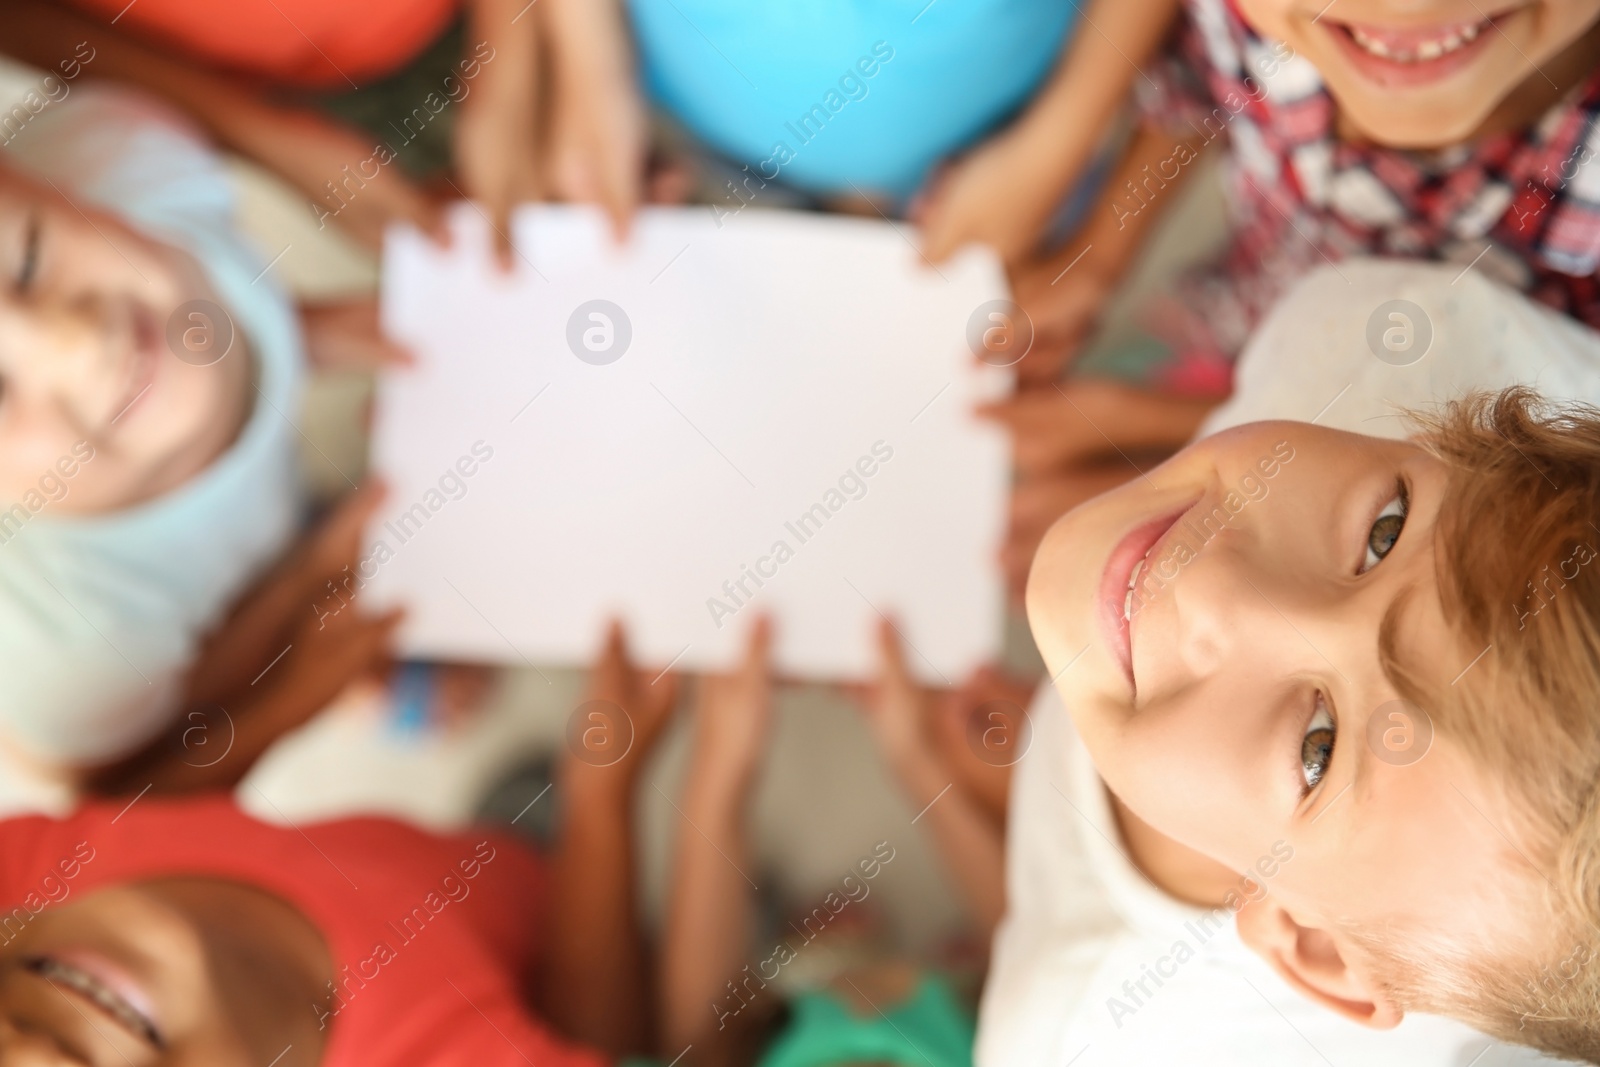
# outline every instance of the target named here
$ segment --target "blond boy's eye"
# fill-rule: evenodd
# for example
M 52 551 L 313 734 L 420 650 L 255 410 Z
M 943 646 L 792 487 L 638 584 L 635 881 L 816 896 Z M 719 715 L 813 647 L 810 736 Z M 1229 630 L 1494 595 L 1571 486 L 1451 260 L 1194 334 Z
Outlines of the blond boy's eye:
M 1336 741 L 1337 728 L 1320 691 L 1316 697 L 1316 710 L 1303 735 L 1301 751 L 1301 761 L 1307 794 L 1322 780 L 1330 765 Z
M 1399 539 L 1405 523 L 1409 505 L 1407 490 L 1403 483 L 1398 488 L 1398 492 L 1382 509 L 1374 520 L 1369 530 L 1363 563 L 1358 573 L 1365 573 L 1374 567 L 1386 557 Z

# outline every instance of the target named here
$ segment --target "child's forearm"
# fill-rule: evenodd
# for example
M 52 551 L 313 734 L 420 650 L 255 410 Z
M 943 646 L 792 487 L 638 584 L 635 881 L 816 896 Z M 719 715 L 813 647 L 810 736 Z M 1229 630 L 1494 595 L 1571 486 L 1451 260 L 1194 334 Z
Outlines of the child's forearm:
M 1132 265 L 1152 228 L 1177 200 L 1180 190 L 1193 172 L 1205 145 L 1198 137 L 1184 137 L 1150 126 L 1142 126 L 1136 133 L 1074 239 L 1068 241 L 1060 255 L 1073 257 L 1088 246 L 1099 274 L 1110 282 L 1121 278 Z
M 1145 3 L 1129 3 L 1125 0 L 1093 0 L 1082 10 L 1081 21 L 1049 80 L 1019 120 L 1013 134 L 1027 141 L 1038 172 L 1052 181 L 1059 196 L 1065 195 L 1105 136 L 1121 104 L 1174 23 L 1178 13 L 1179 0 L 1151 0 Z
M 750 993 L 740 984 L 740 997 L 730 992 L 730 983 L 738 985 L 745 976 L 753 915 L 751 872 L 744 816 L 749 789 L 711 769 L 691 767 L 689 785 L 684 794 L 663 948 L 661 989 L 662 1053 L 670 1057 L 692 1042 L 704 1052 L 711 1046 L 730 1041 L 745 1020 L 737 1020 Z
M 489 76 L 481 81 L 477 90 L 490 96 L 502 98 L 533 113 L 539 75 L 537 29 L 538 19 L 526 0 L 471 0 L 468 6 L 467 30 L 470 37 L 466 51 L 471 54 L 482 45 L 491 49 L 483 73 Z
M 619 0 L 541 0 L 540 9 L 554 49 L 560 56 L 556 72 L 559 77 L 577 76 L 578 85 L 588 78 L 628 79 L 632 77 L 630 38 L 627 16 Z
M 637 912 L 632 789 L 608 790 L 568 789 L 562 836 L 554 857 L 553 886 L 541 1008 L 552 1024 L 571 1037 L 616 1056 L 649 1052 L 651 1025 L 650 963 Z
M 929 754 L 923 757 L 904 760 L 896 771 L 910 802 L 921 811 L 917 821 L 929 829 L 943 864 L 954 881 L 974 923 L 986 938 L 992 935 L 1005 911 L 1004 860 L 1004 836 L 1000 828 L 979 809 L 946 771 L 941 761 Z

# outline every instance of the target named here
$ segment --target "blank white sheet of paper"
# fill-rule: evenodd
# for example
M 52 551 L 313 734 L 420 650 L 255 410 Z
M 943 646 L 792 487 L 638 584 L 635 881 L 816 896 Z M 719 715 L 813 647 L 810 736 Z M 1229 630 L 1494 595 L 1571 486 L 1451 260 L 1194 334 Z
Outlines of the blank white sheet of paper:
M 794 676 L 862 679 L 873 673 L 879 613 L 892 617 L 908 643 L 907 658 L 924 680 L 952 683 L 999 651 L 1004 598 L 997 562 L 1009 479 L 1004 433 L 972 415 L 973 404 L 1004 392 L 1009 372 L 977 363 L 967 342 L 968 321 L 982 304 L 1008 295 L 998 261 L 975 248 L 933 269 L 902 232 L 886 222 L 749 210 L 719 226 L 708 209 L 644 209 L 622 247 L 597 211 L 529 205 L 514 217 L 515 267 L 503 274 L 491 263 L 487 223 L 466 204 L 455 207 L 451 247 L 441 250 L 407 227 L 390 231 L 384 256 L 384 328 L 415 351 L 418 367 L 383 376 L 375 408 L 372 468 L 390 487 L 357 572 L 366 598 L 409 607 L 399 644 L 408 656 L 533 664 L 591 662 L 609 616 L 624 618 L 640 662 L 689 670 L 729 668 L 758 612 L 774 617 L 776 668 Z

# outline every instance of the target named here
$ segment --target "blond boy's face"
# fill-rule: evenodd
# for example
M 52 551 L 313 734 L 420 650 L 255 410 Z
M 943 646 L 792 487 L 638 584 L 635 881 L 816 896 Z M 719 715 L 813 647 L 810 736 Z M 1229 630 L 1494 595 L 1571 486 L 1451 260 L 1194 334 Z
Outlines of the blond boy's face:
M 25 500 L 60 513 L 94 513 L 129 507 L 178 487 L 209 465 L 235 438 L 249 411 L 251 371 L 241 336 L 224 358 L 205 366 L 203 358 L 180 359 L 169 341 L 169 322 L 187 301 L 213 299 L 198 266 L 188 257 L 125 226 L 119 220 L 10 171 L 0 161 L 0 510 Z
M 1301 926 L 1322 929 L 1456 929 L 1475 937 L 1504 927 L 1505 908 L 1526 889 L 1529 875 L 1513 851 L 1518 835 L 1509 807 L 1492 784 L 1446 737 L 1431 737 L 1427 715 L 1404 703 L 1379 660 L 1379 630 L 1389 618 L 1400 658 L 1443 686 L 1470 670 L 1479 651 L 1456 642 L 1439 602 L 1432 531 L 1446 482 L 1444 465 L 1416 446 L 1287 422 L 1268 422 L 1228 430 L 1199 442 L 1147 475 L 1070 512 L 1047 534 L 1033 565 L 1027 596 L 1030 623 L 1060 693 L 1108 786 L 1136 815 L 1169 837 L 1242 874 L 1253 874 Z
M 1258 33 L 1283 41 L 1317 68 L 1344 115 L 1365 135 L 1387 145 L 1423 148 L 1456 144 L 1470 137 L 1517 88 L 1533 79 L 1543 86 L 1552 61 L 1600 17 L 1600 0 L 1335 0 L 1239 0 L 1240 11 Z

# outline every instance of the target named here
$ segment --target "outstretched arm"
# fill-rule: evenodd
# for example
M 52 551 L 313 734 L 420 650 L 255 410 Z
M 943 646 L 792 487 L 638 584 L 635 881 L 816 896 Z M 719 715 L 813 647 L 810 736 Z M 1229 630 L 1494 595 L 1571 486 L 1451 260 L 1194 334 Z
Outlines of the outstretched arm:
M 347 497 L 273 569 L 237 602 L 228 618 L 205 640 L 185 681 L 182 710 L 172 727 L 143 750 L 115 764 L 85 772 L 80 783 L 87 792 L 103 795 L 133 793 L 149 788 L 160 794 L 232 788 L 277 739 L 311 719 L 353 682 L 381 666 L 387 659 L 391 634 L 402 616 L 397 611 L 369 617 L 357 605 L 355 575 L 364 527 L 383 497 L 382 490 L 370 484 Z
M 967 789 L 958 787 L 956 778 L 936 752 L 927 729 L 934 695 L 919 686 L 908 670 L 896 631 L 887 621 L 880 626 L 880 672 L 866 699 L 865 708 L 879 747 L 912 804 L 923 811 L 918 820 L 926 825 L 947 871 L 982 934 L 990 936 L 1004 913 L 1004 835 L 1001 826 L 977 803 Z
M 723 1062 L 767 1005 L 746 1005 L 743 997 L 761 996 L 759 978 L 744 986 L 754 912 L 746 819 L 754 776 L 764 751 L 772 713 L 769 665 L 770 629 L 764 619 L 755 629 L 743 664 L 734 675 L 704 678 L 696 714 L 694 745 L 682 808 L 663 953 L 661 990 L 662 1054 L 672 1058 L 691 1043 L 706 1063 Z
M 1208 144 L 1199 134 L 1181 136 L 1147 125 L 1137 130 L 1078 230 L 1051 255 L 1011 263 L 1009 271 L 1015 298 L 1030 318 L 1034 329 L 1033 348 L 1017 366 L 1018 379 L 1035 386 L 1057 379 L 1090 336 L 1103 310 L 1135 263 L 1155 225 L 1174 204 Z
M 1178 15 L 1178 0 L 1147 0 L 1141 4 L 1117 0 L 1084 0 L 1080 21 L 1055 69 L 1017 121 L 956 162 L 932 186 L 922 215 L 925 254 L 936 260 L 944 259 L 968 240 L 990 243 L 1007 263 L 1020 262 L 1039 245 L 1050 221 L 1086 168 L 1125 99 Z
M 554 881 L 541 1005 L 545 1016 L 568 1036 L 617 1056 L 651 1052 L 653 1025 L 650 957 L 638 914 L 634 796 L 641 771 L 676 707 L 677 676 L 648 673 L 632 666 L 621 625 L 613 624 L 591 679 L 581 726 L 559 769 L 566 811 L 554 862 Z

